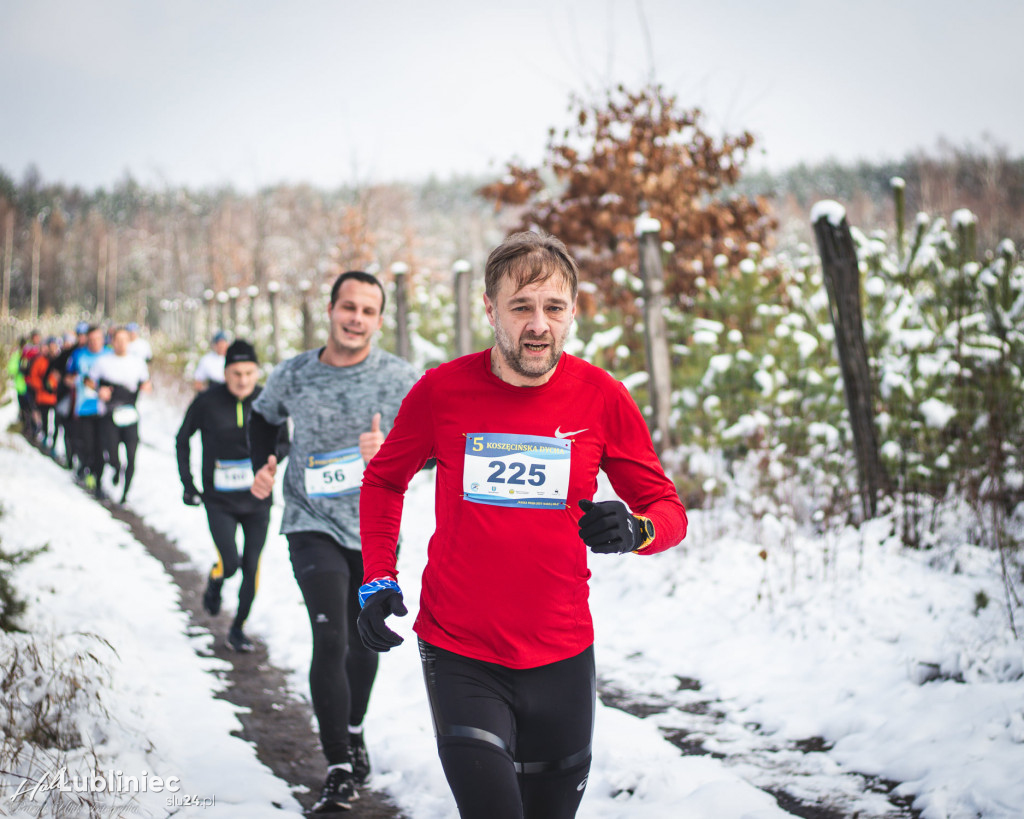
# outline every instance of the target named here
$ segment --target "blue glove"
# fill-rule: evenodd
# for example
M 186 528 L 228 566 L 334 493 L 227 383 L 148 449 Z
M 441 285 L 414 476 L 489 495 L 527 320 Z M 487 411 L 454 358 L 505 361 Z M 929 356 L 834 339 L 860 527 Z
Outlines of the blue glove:
M 404 642 L 403 638 L 386 626 L 386 617 L 392 614 L 399 616 L 407 616 L 408 610 L 404 604 L 402 592 L 396 581 L 389 578 L 375 579 L 359 588 L 359 598 L 362 609 L 357 620 L 357 626 L 362 641 L 366 647 L 378 652 L 386 652 Z

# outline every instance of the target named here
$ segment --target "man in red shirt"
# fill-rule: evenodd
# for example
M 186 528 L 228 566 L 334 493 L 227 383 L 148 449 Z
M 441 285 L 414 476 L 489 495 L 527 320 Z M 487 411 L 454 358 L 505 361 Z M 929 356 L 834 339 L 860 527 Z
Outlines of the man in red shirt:
M 384 443 L 364 472 L 360 510 L 364 570 L 359 627 L 364 644 L 384 652 L 403 640 L 386 626 L 386 616 L 407 614 L 397 580 L 396 552 L 404 495 L 410 479 L 430 457 L 436 459 L 435 533 L 431 536 L 415 625 L 441 761 L 462 818 L 565 819 L 576 814 L 589 774 L 596 692 L 592 618 L 589 610 L 587 552 L 653 554 L 677 545 L 686 534 L 686 512 L 657 458 L 644 419 L 624 386 L 600 369 L 562 351 L 576 313 L 578 267 L 563 244 L 555 237 L 523 232 L 510 237 L 490 254 L 485 273 L 485 308 L 495 332 L 495 346 L 429 370 L 409 392 Z M 604 470 L 620 500 L 593 502 L 599 470 Z

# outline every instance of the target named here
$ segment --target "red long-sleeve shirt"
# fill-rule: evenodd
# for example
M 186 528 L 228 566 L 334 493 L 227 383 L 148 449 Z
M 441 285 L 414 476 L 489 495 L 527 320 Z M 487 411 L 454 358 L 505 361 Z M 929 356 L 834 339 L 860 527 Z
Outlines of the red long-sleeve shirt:
M 572 657 L 593 643 L 593 625 L 588 603 L 588 550 L 578 535 L 579 499 L 594 497 L 599 469 L 604 470 L 617 494 L 637 513 L 652 519 L 657 537 L 641 554 L 659 553 L 684 539 L 688 519 L 674 486 L 662 470 L 640 411 L 622 384 L 600 369 L 564 353 L 548 383 L 534 387 L 517 387 L 504 382 L 491 373 L 489 350 L 460 358 L 427 372 L 409 392 L 383 445 L 365 470 L 359 506 L 365 582 L 382 577 L 397 578 L 396 549 L 405 491 L 412 477 L 430 456 L 436 458 L 435 532 L 430 539 L 415 630 L 425 641 L 458 654 L 514 668 L 530 668 Z

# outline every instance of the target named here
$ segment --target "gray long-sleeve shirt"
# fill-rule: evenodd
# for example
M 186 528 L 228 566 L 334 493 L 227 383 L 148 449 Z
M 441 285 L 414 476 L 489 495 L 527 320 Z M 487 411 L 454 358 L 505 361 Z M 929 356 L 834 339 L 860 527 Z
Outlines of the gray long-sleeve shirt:
M 370 431 L 373 415 L 381 413 L 381 431 L 387 434 L 406 394 L 418 377 L 415 369 L 405 361 L 374 346 L 365 360 L 353 366 L 335 367 L 319 361 L 320 350 L 307 351 L 277 366 L 252 408 L 272 424 L 279 425 L 291 418 L 294 426 L 290 457 L 284 474 L 283 493 L 285 504 L 281 533 L 316 531 L 329 535 L 344 547 L 360 550 L 359 527 L 359 489 L 363 463 L 358 454 L 359 434 Z

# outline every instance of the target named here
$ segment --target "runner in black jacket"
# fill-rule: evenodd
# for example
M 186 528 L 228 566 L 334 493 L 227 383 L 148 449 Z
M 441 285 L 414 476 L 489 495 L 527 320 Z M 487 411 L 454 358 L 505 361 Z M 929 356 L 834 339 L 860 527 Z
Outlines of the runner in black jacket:
M 259 373 L 255 350 L 248 342 L 237 340 L 226 352 L 225 384 L 215 384 L 197 396 L 189 407 L 176 438 L 179 474 L 184 490 L 183 501 L 188 505 L 205 504 L 211 534 L 220 556 L 210 573 L 203 606 L 211 616 L 220 612 L 222 582 L 241 568 L 242 575 L 237 612 L 228 635 L 228 645 L 238 651 L 251 651 L 253 646 L 242 630 L 256 592 L 258 563 L 268 530 L 271 498 L 258 499 L 249 490 L 254 479 L 248 444 L 248 431 L 252 403 L 262 390 L 256 383 Z M 191 471 L 190 439 L 196 431 L 200 431 L 202 443 L 202 493 L 196 488 Z M 277 442 L 277 458 L 283 459 L 288 453 L 287 427 L 282 427 Z M 244 546 L 240 561 L 235 538 L 238 525 L 243 528 Z

